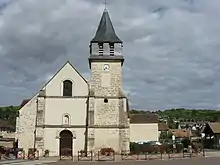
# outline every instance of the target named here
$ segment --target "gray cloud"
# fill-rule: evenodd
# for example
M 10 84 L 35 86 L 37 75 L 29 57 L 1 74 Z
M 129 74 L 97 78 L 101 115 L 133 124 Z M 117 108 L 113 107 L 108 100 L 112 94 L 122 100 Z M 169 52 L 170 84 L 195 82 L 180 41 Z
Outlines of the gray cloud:
M 108 9 L 111 15 L 117 33 L 124 42 L 124 53 L 125 59 L 123 79 L 124 88 L 130 99 L 133 108 L 154 110 L 177 107 L 196 108 L 219 108 L 220 74 L 220 59 L 218 56 L 220 49 L 220 26 L 218 19 L 220 15 L 220 4 L 219 0 L 165 0 L 135 0 L 111 0 L 108 4 Z M 1 77 L 0 86 L 0 91 L 3 97 L 0 100 L 0 105 L 4 105 L 19 104 L 23 98 L 28 98 L 40 88 L 50 76 L 56 72 L 63 64 L 66 60 L 70 60 L 79 71 L 87 78 L 89 78 L 88 58 L 89 54 L 89 43 L 95 32 L 101 16 L 104 6 L 102 0 L 51 0 L 43 1 L 35 0 L 9 1 L 0 2 L 0 73 Z

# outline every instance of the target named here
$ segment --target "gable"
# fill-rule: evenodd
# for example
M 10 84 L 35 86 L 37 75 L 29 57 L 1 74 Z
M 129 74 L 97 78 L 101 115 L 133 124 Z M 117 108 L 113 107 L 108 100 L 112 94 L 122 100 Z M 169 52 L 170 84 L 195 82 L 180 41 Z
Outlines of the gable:
M 63 85 L 63 81 L 68 80 L 70 80 L 73 84 L 73 96 L 84 96 L 88 95 L 88 84 L 86 80 L 83 77 L 73 66 L 68 60 L 64 65 L 51 79 L 45 86 L 44 88 L 46 96 L 62 96 Z
M 207 133 L 205 134 L 215 133 L 213 134 L 217 133 L 220 133 L 220 123 L 218 122 L 212 122 L 214 123 L 211 122 L 209 123 L 207 123 L 202 132 Z
M 88 95 L 88 84 L 86 80 L 83 77 L 68 60 L 54 75 L 41 89 L 41 90 L 45 90 L 46 94 L 46 95 L 55 96 L 61 96 L 61 84 L 63 80 L 70 79 L 72 80 L 75 86 L 75 88 L 78 88 L 76 93 L 75 91 L 74 93 L 75 95 L 79 94 L 79 96 L 83 96 Z M 25 107 L 36 97 L 37 97 L 40 91 L 39 89 L 30 99 L 27 99 L 23 100 L 20 106 L 20 110 L 19 111 L 23 109 Z M 53 91 L 54 90 L 56 91 Z

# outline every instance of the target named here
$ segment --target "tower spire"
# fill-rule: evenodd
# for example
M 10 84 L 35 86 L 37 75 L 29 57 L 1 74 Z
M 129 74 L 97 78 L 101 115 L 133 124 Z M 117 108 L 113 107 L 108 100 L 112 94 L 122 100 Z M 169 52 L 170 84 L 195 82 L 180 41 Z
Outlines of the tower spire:
M 94 38 L 91 41 L 91 43 L 97 42 L 102 43 L 106 42 L 113 43 L 122 43 L 122 42 L 118 37 L 115 32 L 113 25 L 108 12 L 106 8 L 107 4 L 106 6 L 106 0 L 105 1 L 105 9 L 103 13 L 98 27 Z

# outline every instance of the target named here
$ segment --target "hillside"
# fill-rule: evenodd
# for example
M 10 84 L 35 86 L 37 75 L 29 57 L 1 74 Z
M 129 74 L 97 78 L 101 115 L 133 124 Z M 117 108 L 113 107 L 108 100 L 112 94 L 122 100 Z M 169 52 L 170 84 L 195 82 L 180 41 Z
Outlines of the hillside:
M 158 114 L 159 118 L 167 119 L 168 118 L 180 120 L 194 120 L 211 121 L 220 121 L 220 111 L 215 110 L 201 109 L 188 109 L 181 108 L 177 109 L 170 109 L 162 111 L 161 112 L 160 110 L 152 112 Z M 132 114 L 136 114 L 145 113 L 149 111 L 137 110 L 131 110 L 130 113 Z

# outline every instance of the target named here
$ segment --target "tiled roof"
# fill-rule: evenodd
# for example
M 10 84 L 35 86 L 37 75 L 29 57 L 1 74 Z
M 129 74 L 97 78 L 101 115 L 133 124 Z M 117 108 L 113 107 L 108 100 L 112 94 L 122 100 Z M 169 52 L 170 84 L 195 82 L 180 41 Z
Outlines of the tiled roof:
M 122 42 L 118 37 L 116 34 L 113 26 L 109 15 L 106 9 L 103 13 L 102 17 L 100 22 L 95 36 L 92 40 L 91 42 L 105 42 L 118 43 L 122 43 Z
M 169 129 L 168 125 L 166 123 L 162 122 L 160 123 L 158 123 L 158 130 L 161 131 L 168 131 Z
M 192 134 L 190 130 L 180 129 L 170 129 L 170 131 L 172 134 L 173 135 L 177 138 L 184 138 L 192 136 Z
M 20 109 L 27 104 L 30 100 L 31 99 L 24 99 L 20 105 Z
M 208 125 L 211 129 L 213 132 L 214 133 L 220 133 L 220 122 L 212 122 L 208 123 Z
M 137 123 L 135 124 L 142 123 L 140 124 L 147 123 L 158 123 L 158 116 L 155 114 L 148 112 L 150 113 L 144 114 L 130 114 L 130 123 Z

